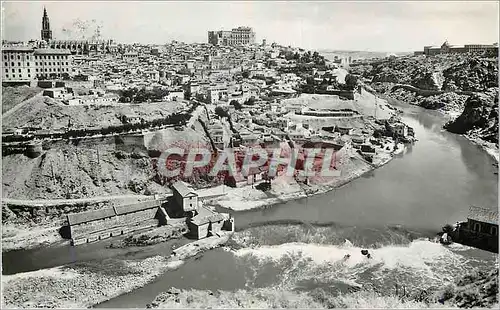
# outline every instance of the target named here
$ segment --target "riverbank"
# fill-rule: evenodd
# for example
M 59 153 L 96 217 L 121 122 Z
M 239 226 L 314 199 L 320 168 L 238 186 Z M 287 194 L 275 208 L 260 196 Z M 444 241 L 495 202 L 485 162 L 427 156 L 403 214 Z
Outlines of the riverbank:
M 289 308 L 296 309 L 312 308 L 321 309 L 344 308 L 358 308 L 362 309 L 371 308 L 420 308 L 451 308 L 438 304 L 427 304 L 422 302 L 412 301 L 405 301 L 396 296 L 382 296 L 374 292 L 366 291 L 336 296 L 333 296 L 321 289 L 317 289 L 310 293 L 272 288 L 245 290 L 239 290 L 234 292 L 222 291 L 215 292 L 200 290 L 180 290 L 173 288 L 157 296 L 147 307 L 150 308 L 175 308 L 179 309 L 190 308 L 231 308 L 235 309 L 256 308 Z
M 12 308 L 87 308 L 99 303 L 133 290 L 143 286 L 167 270 L 175 269 L 183 263 L 179 260 L 171 261 L 161 256 L 157 256 L 140 261 L 126 261 L 110 259 L 104 261 L 80 263 L 70 266 L 65 266 L 6 276 L 2 276 L 3 296 L 3 303 L 5 307 Z
M 106 259 L 102 261 L 92 261 L 29 272 L 2 276 L 3 298 L 3 306 L 10 308 L 88 308 L 113 298 L 144 286 L 166 272 L 176 269 L 182 265 L 186 259 L 198 255 L 202 252 L 222 245 L 227 242 L 232 233 L 224 233 L 219 237 L 212 237 L 196 241 L 174 250 L 169 257 L 155 256 L 140 260 Z
M 31 249 L 60 242 L 64 242 L 65 240 L 61 238 L 58 231 L 61 226 L 54 226 L 50 225 L 46 226 L 36 226 L 27 228 L 20 225 L 2 223 L 2 245 L 1 243 L 2 252 L 6 252 L 14 250 Z
M 147 304 L 146 308 L 292 308 L 359 308 L 363 309 L 370 308 L 411 308 L 415 309 L 426 308 L 442 308 L 451 309 L 480 307 L 485 308 L 498 308 L 498 265 L 488 271 L 478 269 L 444 280 L 443 285 L 438 286 L 426 284 L 420 289 L 406 290 L 405 286 L 384 292 L 369 285 L 358 286 L 349 288 L 342 291 L 320 286 L 308 290 L 294 289 L 286 285 L 280 285 L 263 288 L 254 287 L 236 290 L 178 289 L 174 287 L 158 294 L 151 303 Z M 322 252 L 317 252 L 311 256 L 313 261 L 325 259 L 326 255 L 317 255 Z M 410 263 L 406 268 L 410 271 L 416 263 Z M 329 270 L 336 267 L 329 264 Z M 338 255 L 338 260 L 341 260 L 342 255 Z M 359 262 L 352 265 L 360 266 Z M 379 250 L 381 256 L 384 250 Z M 439 245 L 434 247 L 439 250 Z M 335 269 L 340 269 L 339 264 Z
M 395 151 L 387 151 L 385 148 L 388 147 L 392 150 L 394 149 L 394 143 L 388 143 L 376 148 L 377 152 L 372 163 L 366 161 L 353 149 L 348 152 L 349 159 L 342 163 L 339 169 L 342 174 L 338 177 L 331 177 L 327 179 L 316 179 L 306 184 L 297 182 L 293 177 L 279 176 L 271 182 L 271 190 L 266 192 L 256 189 L 254 185 L 248 185 L 237 188 L 233 188 L 222 185 L 212 190 L 225 193 L 225 195 L 211 200 L 207 200 L 207 204 L 216 206 L 235 211 L 242 211 L 272 206 L 280 203 L 310 197 L 316 195 L 323 194 L 336 189 L 388 163 L 392 160 L 394 155 L 402 154 L 406 147 L 401 142 Z
M 478 136 L 473 133 L 475 132 L 470 132 L 470 133 L 462 135 L 466 138 L 473 144 L 479 147 L 483 150 L 494 159 L 498 163 L 500 156 L 500 151 L 498 146 L 494 143 L 489 142 L 482 139 Z M 459 104 L 457 105 L 447 105 L 442 108 L 434 110 L 441 113 L 445 118 L 449 120 L 453 120 L 459 117 L 463 113 L 464 109 L 464 104 Z M 377 93 L 380 97 L 392 103 L 393 102 L 400 99 L 394 98 L 389 95 L 381 93 Z M 417 106 L 421 106 L 418 104 L 410 101 L 406 103 L 408 103 Z M 374 88 L 364 85 L 368 88 L 375 92 Z
M 470 142 L 478 146 L 494 159 L 497 163 L 498 165 L 500 155 L 498 146 L 493 143 L 488 142 L 472 134 L 466 134 L 468 135 L 464 135 Z

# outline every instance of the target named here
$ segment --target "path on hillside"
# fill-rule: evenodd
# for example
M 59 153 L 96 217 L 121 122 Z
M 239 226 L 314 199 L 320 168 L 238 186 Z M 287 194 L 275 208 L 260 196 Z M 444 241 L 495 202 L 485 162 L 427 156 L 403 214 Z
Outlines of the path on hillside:
M 32 101 L 38 98 L 42 97 L 43 91 L 41 91 L 41 92 L 30 98 L 19 103 L 13 107 L 9 110 L 4 113 L 2 113 L 2 119 L 10 115 L 16 111 L 22 106 L 27 103 Z
M 2 198 L 2 203 L 13 205 L 28 206 L 34 207 L 49 206 L 66 205 L 97 202 L 101 202 L 119 199 L 136 198 L 153 198 L 154 196 L 141 195 L 135 194 L 125 194 L 121 195 L 101 196 L 89 198 L 67 199 L 37 199 L 33 200 L 27 199 L 20 199 Z
M 30 207 L 42 207 L 64 205 L 68 205 L 86 203 L 94 203 L 120 199 L 165 199 L 173 195 L 172 194 L 152 195 L 126 194 L 120 195 L 101 196 L 89 198 L 65 199 L 36 199 L 32 200 L 28 199 L 20 199 L 2 198 L 1 201 L 6 204 Z M 198 190 L 198 196 L 202 199 L 208 199 L 226 195 L 228 189 L 224 190 L 224 188 L 214 187 L 205 189 Z

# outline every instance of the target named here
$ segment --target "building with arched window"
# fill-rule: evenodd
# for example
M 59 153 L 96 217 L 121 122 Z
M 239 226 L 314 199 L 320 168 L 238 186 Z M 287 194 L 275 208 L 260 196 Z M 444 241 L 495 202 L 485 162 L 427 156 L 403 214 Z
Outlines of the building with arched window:
M 498 212 L 475 206 L 471 206 L 469 210 L 468 220 L 467 225 L 471 231 L 478 233 L 489 235 L 496 237 L 498 237 Z
M 497 210 L 473 206 L 470 206 L 467 222 L 457 223 L 457 227 L 451 234 L 453 241 L 462 243 L 463 244 L 498 253 L 498 214 Z

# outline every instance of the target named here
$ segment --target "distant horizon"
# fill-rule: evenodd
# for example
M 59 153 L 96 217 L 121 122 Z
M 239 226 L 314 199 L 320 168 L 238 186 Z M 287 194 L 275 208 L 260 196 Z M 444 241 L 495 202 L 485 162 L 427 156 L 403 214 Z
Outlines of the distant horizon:
M 422 50 L 425 45 L 440 45 L 447 40 L 452 44 L 490 44 L 498 42 L 498 16 L 499 2 L 493 1 L 455 2 L 451 1 L 431 2 L 302 2 L 143 2 L 86 2 L 48 2 L 36 1 L 16 2 L 4 1 L 2 5 L 2 39 L 10 41 L 26 41 L 40 38 L 41 20 L 44 6 L 46 7 L 54 39 L 65 40 L 91 36 L 97 27 L 101 28 L 102 39 L 113 39 L 119 43 L 129 44 L 133 43 L 163 45 L 174 40 L 190 43 L 207 43 L 207 31 L 229 29 L 241 26 L 251 26 L 256 33 L 256 44 L 266 39 L 269 45 L 274 42 L 284 46 L 290 46 L 319 51 L 353 51 L 379 53 L 402 53 Z

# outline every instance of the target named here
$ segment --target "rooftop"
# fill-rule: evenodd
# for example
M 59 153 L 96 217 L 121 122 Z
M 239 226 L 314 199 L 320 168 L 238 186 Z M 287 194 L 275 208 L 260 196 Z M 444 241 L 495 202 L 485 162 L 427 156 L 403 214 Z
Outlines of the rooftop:
M 226 218 L 223 214 L 219 213 L 216 213 L 202 206 L 202 207 L 199 208 L 199 212 L 196 216 L 191 219 L 191 222 L 196 225 L 202 225 L 211 222 L 216 222 L 224 220 Z
M 176 190 L 182 197 L 186 197 L 189 195 L 197 195 L 197 194 L 193 187 L 189 184 L 182 181 L 178 181 L 172 185 L 175 192 Z
M 494 224 L 498 225 L 498 211 L 493 210 L 480 207 L 472 206 L 471 206 L 469 210 L 469 214 L 467 218 L 473 220 L 490 224 Z
M 66 49 L 47 49 L 43 48 L 45 49 L 35 49 L 35 54 L 41 55 L 39 54 L 46 55 L 44 54 L 51 55 L 55 54 L 60 55 L 71 55 L 71 54 L 70 50 Z
M 115 216 L 115 212 L 113 208 L 107 207 L 109 208 L 105 208 L 98 210 L 93 210 L 84 212 L 68 214 L 67 217 L 68 223 L 70 226 L 97 220 L 103 219 L 109 217 Z
M 34 48 L 33 47 L 23 46 L 10 46 L 6 47 L 2 47 L 2 52 L 33 52 L 34 50 Z

